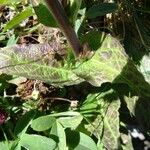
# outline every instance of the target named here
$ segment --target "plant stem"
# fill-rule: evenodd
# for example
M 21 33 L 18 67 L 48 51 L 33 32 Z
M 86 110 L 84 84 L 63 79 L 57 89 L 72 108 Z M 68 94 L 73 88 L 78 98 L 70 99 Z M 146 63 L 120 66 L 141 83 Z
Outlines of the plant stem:
M 72 48 L 73 52 L 76 57 L 78 57 L 81 51 L 82 51 L 82 47 L 78 38 L 77 37 L 77 36 L 74 30 L 70 24 L 66 14 L 63 7 L 59 1 L 60 0 L 45 0 L 53 16 L 57 22 L 60 27 L 62 31 L 66 37 L 69 43 Z

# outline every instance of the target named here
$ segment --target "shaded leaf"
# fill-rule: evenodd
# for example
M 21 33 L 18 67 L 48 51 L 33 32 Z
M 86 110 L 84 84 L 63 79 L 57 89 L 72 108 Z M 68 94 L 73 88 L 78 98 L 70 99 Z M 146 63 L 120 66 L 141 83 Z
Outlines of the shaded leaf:
M 68 145 L 70 149 L 75 150 L 98 150 L 96 145 L 94 141 L 93 142 L 92 138 L 81 132 L 73 131 L 68 129 L 66 132 L 67 141 L 67 145 Z
M 16 136 L 20 136 L 25 133 L 27 129 L 31 123 L 35 116 L 35 112 L 33 111 L 29 111 L 31 112 L 28 112 L 20 118 L 15 127 L 15 128 L 14 132 Z
M 25 134 L 21 137 L 20 144 L 20 145 L 27 149 L 32 150 L 54 150 L 56 148 L 56 144 L 54 140 L 43 136 L 31 134 L 32 135 L 26 134 Z
M 87 10 L 86 16 L 91 19 L 94 18 L 98 17 L 99 16 L 103 16 L 109 13 L 111 13 L 117 10 L 117 5 L 114 3 L 102 3 L 100 4 L 92 6 L 88 11 Z
M 69 18 L 72 24 L 75 24 L 75 22 L 77 19 L 78 12 L 81 6 L 82 2 L 82 0 L 76 0 L 78 1 L 74 0 L 69 0 L 70 2 L 70 13 Z
M 5 26 L 3 30 L 3 31 L 7 31 L 7 30 L 11 29 L 16 26 L 27 18 L 33 15 L 34 13 L 33 14 L 33 9 L 31 7 L 27 7 L 26 9 L 15 16 L 14 15 L 13 19 L 8 22 Z
M 146 83 L 144 76 L 139 72 L 137 68 L 133 62 L 134 61 L 128 60 L 128 62 L 124 67 L 122 70 L 122 71 L 118 77 L 112 82 L 117 83 L 125 83 L 129 85 L 129 86 L 132 90 L 133 91 L 139 96 L 145 96 L 150 97 L 150 85 L 147 81 Z
M 50 134 L 57 136 L 59 139 L 58 146 L 58 150 L 67 150 L 66 143 L 66 137 L 65 132 L 63 126 L 58 122 L 60 121 L 57 121 L 53 124 Z
M 46 115 L 48 116 L 43 116 L 36 119 L 32 121 L 31 128 L 32 126 L 33 130 L 38 131 L 42 131 L 47 130 L 52 127 L 53 123 L 54 124 L 56 120 L 54 117 L 50 116 Z
M 40 3 L 39 5 L 33 7 L 40 23 L 44 24 L 46 26 L 53 27 L 57 27 L 57 23 L 53 17 L 49 10 L 45 5 Z

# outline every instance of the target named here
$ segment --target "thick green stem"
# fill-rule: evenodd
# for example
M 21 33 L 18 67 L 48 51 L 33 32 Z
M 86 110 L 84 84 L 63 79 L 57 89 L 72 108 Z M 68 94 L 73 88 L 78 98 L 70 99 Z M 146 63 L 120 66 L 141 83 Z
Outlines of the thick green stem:
M 65 35 L 69 43 L 73 50 L 75 56 L 78 57 L 82 49 L 82 47 L 78 38 L 77 37 L 77 36 L 74 30 L 70 24 L 69 22 L 66 14 L 63 7 L 59 1 L 60 0 L 45 0 L 51 12 L 56 20 L 62 31 Z

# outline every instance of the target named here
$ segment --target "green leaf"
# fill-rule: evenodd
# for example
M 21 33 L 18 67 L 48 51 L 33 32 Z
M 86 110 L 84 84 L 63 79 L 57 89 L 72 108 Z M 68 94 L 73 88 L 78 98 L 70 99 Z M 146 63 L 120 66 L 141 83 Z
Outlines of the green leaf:
M 33 130 L 38 131 L 42 131 L 47 130 L 52 127 L 52 126 L 55 122 L 56 121 L 55 117 L 54 117 L 47 115 L 48 116 L 43 116 L 36 119 L 32 121 L 31 128 L 32 126 Z
M 0 0 L 0 4 L 3 5 L 9 5 L 7 4 L 11 5 L 9 4 L 13 5 L 11 4 L 18 2 L 18 0 Z
M 15 16 L 14 15 L 13 19 L 8 22 L 5 26 L 3 30 L 4 31 L 5 31 L 9 30 L 13 28 L 23 21 L 27 18 L 33 15 L 34 13 L 33 14 L 33 9 L 31 7 L 27 7 L 26 9 Z
M 144 77 L 140 71 L 138 70 L 133 61 L 129 60 L 128 61 L 128 62 L 124 67 L 122 70 L 121 74 L 112 82 L 117 83 L 124 83 L 128 84 L 128 85 L 132 90 L 135 93 L 139 96 L 145 96 L 150 97 L 150 84 L 147 82 L 146 82 Z
M 98 17 L 99 16 L 103 16 L 109 13 L 111 13 L 117 10 L 117 5 L 114 3 L 100 3 L 102 4 L 95 5 L 90 8 L 89 9 L 86 14 L 87 17 L 91 19 L 94 18 Z
M 20 118 L 15 127 L 15 128 L 14 132 L 16 136 L 20 136 L 25 133 L 27 129 L 31 123 L 35 116 L 35 112 L 33 111 L 29 111 L 31 112 L 28 112 Z
M 85 61 L 78 66 L 77 69 L 73 70 L 73 72 L 81 78 L 85 79 L 85 81 L 87 81 L 93 85 L 96 86 L 100 86 L 102 83 L 107 82 L 112 82 L 121 72 L 124 66 L 126 65 L 127 61 L 127 57 L 124 52 L 124 50 L 122 46 L 117 39 L 113 38 L 112 36 L 103 34 L 102 36 L 101 34 L 101 39 L 96 39 L 100 41 L 101 41 L 101 45 L 99 48 L 92 57 L 92 58 L 86 61 Z M 86 38 L 86 35 L 85 36 Z
M 9 39 L 7 43 L 7 46 L 10 46 L 16 44 L 18 40 L 19 39 L 14 36 L 16 35 L 12 35 Z
M 127 105 L 128 110 L 129 108 L 130 114 L 135 116 L 135 107 L 138 100 L 138 96 L 131 96 L 133 97 L 129 96 L 127 97 L 126 95 L 124 98 Z
M 143 57 L 141 61 L 140 67 L 138 68 L 139 70 L 142 74 L 147 82 L 150 84 L 150 55 L 147 55 L 143 56 Z
M 118 113 L 120 106 L 120 101 L 118 100 L 114 101 L 113 101 L 108 108 L 107 112 L 104 117 L 104 124 L 103 131 L 103 135 L 102 139 L 103 143 L 107 149 L 117 149 L 119 148 L 119 144 L 120 144 L 118 140 L 120 138 L 119 123 L 120 123 L 119 118 L 119 111 Z
M 79 112 L 73 111 L 66 111 L 68 112 L 64 112 L 51 114 L 48 116 L 61 117 L 67 117 L 71 116 L 71 117 L 75 116 L 79 116 L 81 114 Z
M 79 115 L 70 117 L 62 117 L 58 118 L 58 121 L 62 124 L 64 128 L 67 128 L 76 129 L 83 119 L 83 115 L 82 117 L 80 113 Z
M 34 7 L 33 7 L 40 23 L 44 24 L 46 26 L 53 27 L 57 27 L 57 23 L 50 12 L 48 8 L 43 4 L 40 4 L 38 5 Z
M 43 136 L 31 134 L 32 135 L 26 134 L 24 134 L 21 139 L 20 141 L 20 145 L 27 149 L 32 150 L 54 150 L 56 147 L 56 142 L 54 140 Z
M 58 122 L 60 121 L 57 121 L 53 124 L 50 134 L 53 135 L 57 136 L 59 138 L 58 141 L 59 139 L 58 146 L 58 150 L 67 150 L 66 143 L 66 137 L 65 132 L 63 126 Z
M 0 150 L 9 150 L 10 148 L 9 149 L 9 144 L 5 142 L 0 142 Z
M 92 139 L 93 138 L 91 138 L 85 134 L 81 132 L 74 131 L 67 129 L 69 130 L 66 130 L 67 143 L 68 147 L 72 150 L 98 150 L 98 149 L 95 143 Z
M 82 43 L 86 43 L 87 42 L 89 44 L 90 48 L 93 48 L 91 49 L 95 51 L 99 49 L 104 39 L 104 33 L 96 31 L 90 31 L 90 32 L 82 36 L 81 35 L 81 39 Z
M 82 0 L 69 0 L 70 2 L 70 14 L 69 18 L 71 22 L 71 23 L 75 24 L 75 22 L 77 19 L 78 12 L 81 6 L 82 2 Z
M 118 98 L 118 95 L 111 89 L 107 91 L 94 94 L 90 94 L 87 98 L 85 102 L 81 107 L 81 110 L 80 110 L 86 120 L 89 120 L 90 124 L 86 125 L 85 123 L 85 127 L 90 133 L 95 135 L 99 141 L 98 145 L 99 145 L 100 148 L 103 144 L 107 149 L 118 149 L 118 147 L 120 143 L 118 143 L 118 139 L 120 138 L 119 123 L 119 113 L 118 111 L 120 106 L 120 102 Z M 89 117 L 88 113 L 92 114 L 92 121 Z M 92 102 L 95 104 L 95 106 L 89 105 L 93 103 Z M 93 112 L 97 112 L 97 114 L 95 113 L 93 115 L 92 110 Z M 87 108 L 86 106 L 87 104 Z
M 57 45 L 53 43 L 47 44 L 41 44 L 25 46 L 20 46 L 18 45 L 10 47 L 2 48 L 0 51 L 0 72 L 13 75 L 17 75 L 32 79 L 41 80 L 51 84 L 59 86 L 77 84 L 86 81 L 90 83 L 95 86 L 99 86 L 105 82 L 112 82 L 120 73 L 122 69 L 125 65 L 127 61 L 127 57 L 124 53 L 124 50 L 118 40 L 109 35 L 102 34 L 100 39 L 97 40 L 101 41 L 101 45 L 90 59 L 76 63 L 75 66 L 69 67 L 70 65 L 66 62 L 62 63 L 54 57 L 56 53 L 61 54 L 62 50 L 57 49 Z
M 52 84 L 59 86 L 66 85 L 77 84 L 83 81 L 83 79 L 81 79 L 76 75 L 72 72 L 71 68 L 66 67 L 69 65 L 65 64 L 63 67 L 60 62 L 56 60 L 58 59 L 55 59 L 55 54 L 60 52 L 61 53 L 63 51 L 59 50 L 57 52 L 57 47 L 58 46 L 53 43 L 49 43 L 51 44 L 32 44 L 28 46 L 20 46 L 18 45 L 4 48 L 0 50 L 0 72 L 4 73 L 26 77 L 32 79 L 40 80 Z

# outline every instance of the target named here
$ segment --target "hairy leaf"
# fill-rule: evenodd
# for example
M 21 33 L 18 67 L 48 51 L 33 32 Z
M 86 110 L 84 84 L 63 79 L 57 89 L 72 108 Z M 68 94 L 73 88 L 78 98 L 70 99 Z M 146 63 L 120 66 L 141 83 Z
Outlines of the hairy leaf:
M 118 144 L 119 146 L 118 139 L 120 135 L 119 128 L 119 114 L 118 110 L 120 106 L 120 102 L 117 97 L 117 94 L 112 90 L 108 90 L 108 91 L 100 93 L 94 94 L 88 96 L 87 99 L 81 108 L 81 110 L 84 116 L 88 118 L 87 114 L 93 111 L 95 112 L 97 112 L 97 117 L 95 114 L 94 117 L 95 117 L 94 121 L 91 122 L 92 125 L 86 125 L 87 130 L 91 132 L 93 134 L 99 139 L 100 143 L 98 144 L 103 145 L 108 149 L 118 149 Z M 89 105 L 91 102 L 95 103 L 95 106 Z M 97 107 L 96 111 L 95 111 L 96 105 L 97 102 Z M 86 106 L 87 104 L 87 108 Z
M 120 73 L 122 69 L 126 64 L 127 58 L 124 53 L 123 49 L 120 43 L 116 39 L 109 35 L 102 35 L 101 41 L 101 45 L 94 55 L 90 59 L 81 62 L 77 62 L 72 68 L 68 67 L 70 64 L 65 64 L 60 62 L 56 57 L 56 53 L 60 58 L 63 54 L 65 50 L 61 48 L 55 43 L 45 44 L 31 45 L 27 46 L 23 46 L 18 45 L 4 48 L 0 50 L 0 72 L 15 75 L 23 76 L 28 78 L 33 79 L 41 80 L 54 85 L 60 86 L 77 84 L 81 82 L 86 81 L 90 83 L 95 86 L 100 86 L 104 82 L 110 82 L 114 80 Z
M 36 45 L 32 44 L 28 46 L 20 45 L 13 46 L 11 47 L 7 47 L 0 50 L 0 72 L 15 75 L 23 76 L 31 79 L 35 79 L 44 81 L 53 84 L 62 85 L 66 85 L 78 83 L 82 81 L 81 79 L 80 79 L 71 71 L 72 70 L 61 65 L 61 62 L 58 62 L 55 58 L 55 54 L 62 55 L 63 51 L 63 49 L 59 50 L 57 46 L 53 43 L 50 44 L 40 44 Z
M 80 64 L 78 68 L 74 70 L 74 73 L 78 75 L 80 77 L 91 83 L 91 84 L 95 86 L 99 86 L 104 82 L 110 82 L 114 80 L 121 72 L 123 67 L 124 67 L 127 62 L 127 58 L 124 52 L 124 50 L 118 40 L 109 35 L 104 35 L 104 33 L 101 37 L 101 44 L 100 48 L 96 51 L 93 57 L 87 61 L 86 61 L 81 64 Z M 100 40 L 99 38 L 98 40 Z
M 107 149 L 118 149 L 119 147 L 119 143 L 120 145 L 118 138 L 119 140 L 120 135 L 119 126 L 119 113 L 118 111 L 120 106 L 120 102 L 121 101 L 117 100 L 113 102 L 112 102 L 108 108 L 107 112 L 104 119 L 104 126 L 103 137 L 102 142 L 103 140 L 103 146 L 104 144 L 106 148 L 107 146 Z

